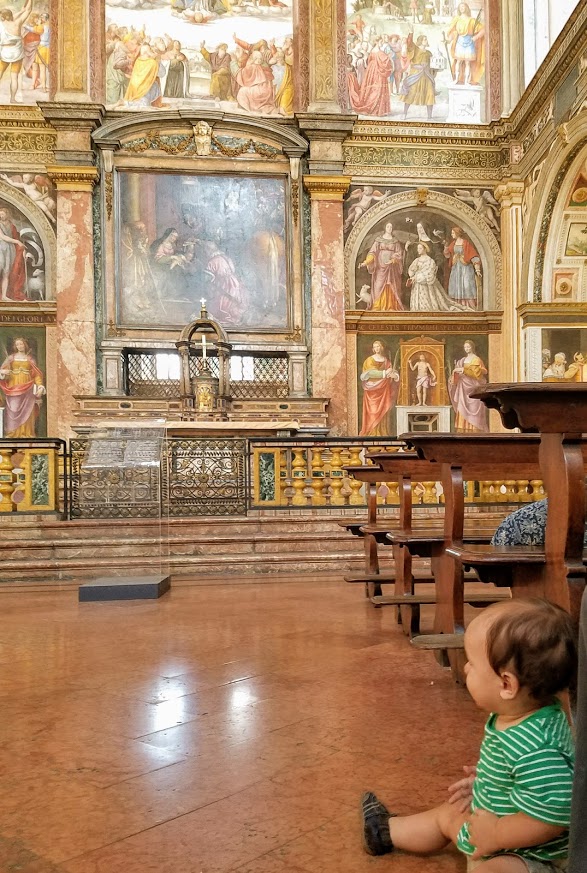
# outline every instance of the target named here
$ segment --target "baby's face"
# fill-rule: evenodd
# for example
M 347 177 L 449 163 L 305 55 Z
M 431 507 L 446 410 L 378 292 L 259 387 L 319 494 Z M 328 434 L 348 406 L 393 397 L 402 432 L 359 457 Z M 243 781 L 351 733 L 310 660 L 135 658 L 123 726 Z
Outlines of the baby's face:
M 501 696 L 502 686 L 501 677 L 495 673 L 490 664 L 487 654 L 487 634 L 491 620 L 481 614 L 471 622 L 465 633 L 465 652 L 467 661 L 464 668 L 467 688 L 473 699 L 479 708 L 487 712 L 499 712 L 503 701 Z

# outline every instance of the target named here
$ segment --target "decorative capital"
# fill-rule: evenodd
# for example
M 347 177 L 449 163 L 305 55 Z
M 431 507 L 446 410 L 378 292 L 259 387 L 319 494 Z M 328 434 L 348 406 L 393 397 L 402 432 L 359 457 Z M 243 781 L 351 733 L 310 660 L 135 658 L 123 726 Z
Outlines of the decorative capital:
M 351 178 L 343 176 L 305 175 L 303 178 L 304 186 L 311 196 L 312 200 L 342 201 L 351 183 Z
M 99 177 L 98 168 L 91 166 L 67 166 L 56 165 L 47 167 L 47 172 L 49 177 L 55 184 L 58 191 L 72 191 L 87 192 L 91 193 Z
M 524 183 L 520 181 L 513 181 L 511 180 L 496 187 L 494 194 L 495 198 L 502 205 L 502 209 L 514 206 L 521 206 L 524 193 Z

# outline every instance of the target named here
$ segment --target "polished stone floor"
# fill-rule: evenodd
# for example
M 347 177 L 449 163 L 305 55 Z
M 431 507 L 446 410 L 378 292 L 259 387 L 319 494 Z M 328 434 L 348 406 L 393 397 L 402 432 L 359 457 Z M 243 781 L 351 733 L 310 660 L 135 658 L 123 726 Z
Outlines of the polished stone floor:
M 465 864 L 452 850 L 429 860 L 398 855 L 375 860 L 362 853 L 357 804 L 362 790 L 375 789 L 394 811 L 411 811 L 442 800 L 463 763 L 474 762 L 484 721 L 464 689 L 458 688 L 428 653 L 413 651 L 394 621 L 393 609 L 373 609 L 357 586 L 312 582 L 175 588 L 158 602 L 77 603 L 77 592 L 1 593 L 2 631 L 0 638 L 0 873 L 243 873 L 462 873 Z

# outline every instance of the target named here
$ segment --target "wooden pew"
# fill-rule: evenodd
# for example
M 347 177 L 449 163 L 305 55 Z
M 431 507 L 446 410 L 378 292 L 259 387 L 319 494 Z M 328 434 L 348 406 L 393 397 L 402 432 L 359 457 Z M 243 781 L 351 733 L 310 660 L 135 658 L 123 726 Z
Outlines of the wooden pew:
M 443 524 L 429 525 L 424 529 L 413 529 L 412 481 L 436 482 L 441 476 L 441 466 L 419 459 L 414 453 L 401 454 L 384 452 L 374 452 L 367 455 L 379 469 L 383 468 L 386 481 L 398 481 L 400 504 L 399 524 L 388 521 L 381 521 L 364 526 L 360 529 L 379 544 L 393 544 L 395 568 L 395 587 L 393 595 L 372 596 L 372 602 L 377 606 L 398 606 L 400 622 L 405 633 L 410 636 L 418 634 L 420 630 L 420 605 L 434 602 L 435 595 L 431 592 L 415 594 L 415 582 L 434 582 L 434 577 L 430 571 L 422 573 L 414 570 L 412 556 L 431 558 L 437 549 L 443 546 L 445 539 Z M 500 598 L 495 592 L 480 593 L 474 592 L 466 598 L 469 603 L 479 606 Z M 472 542 L 489 541 L 493 531 L 484 533 L 476 530 L 469 533 Z M 363 468 L 345 468 L 349 472 L 362 479 L 362 473 L 373 476 L 371 465 Z M 408 538 L 413 548 L 405 547 Z M 472 578 L 477 582 L 477 577 L 473 574 Z
M 510 429 L 517 428 L 527 433 L 540 432 L 540 461 L 541 475 L 548 497 L 548 509 L 545 536 L 545 565 L 536 572 L 540 575 L 546 596 L 569 609 L 577 624 L 579 620 L 581 599 L 586 579 L 586 570 L 583 558 L 583 543 L 587 505 L 585 486 L 586 441 L 583 435 L 587 432 L 587 383 L 514 383 L 510 384 L 489 384 L 472 396 L 499 412 L 504 427 Z
M 377 493 L 379 485 L 386 480 L 386 475 L 377 464 L 350 466 L 342 467 L 345 471 L 350 473 L 360 481 L 366 483 L 367 511 L 367 519 L 340 520 L 338 525 L 350 532 L 352 535 L 362 537 L 364 541 L 365 561 L 365 569 L 363 573 L 344 576 L 345 581 L 354 584 L 365 584 L 365 596 L 370 597 L 382 595 L 381 584 L 395 582 L 395 574 L 382 574 L 380 570 L 376 539 L 363 531 L 364 526 L 377 524 Z
M 434 636 L 415 639 L 414 644 L 418 647 L 435 648 L 441 663 L 449 663 L 457 680 L 463 681 L 464 656 L 462 650 L 462 635 L 464 631 L 464 605 L 465 601 L 463 563 L 448 550 L 455 544 L 464 547 L 465 536 L 464 525 L 465 512 L 464 481 L 496 480 L 496 470 L 500 479 L 537 479 L 539 474 L 538 457 L 539 441 L 537 437 L 495 434 L 464 436 L 453 434 L 406 434 L 402 437 L 425 459 L 440 466 L 445 504 L 444 528 L 442 537 L 414 538 L 409 531 L 397 531 L 389 535 L 390 541 L 416 554 L 430 554 L 436 589 Z M 476 534 L 477 541 L 490 538 L 490 534 Z M 439 634 L 444 636 L 448 644 L 443 647 Z M 497 460 L 492 463 L 487 462 L 488 453 Z M 487 597 L 488 601 L 499 599 L 499 595 Z M 380 465 L 385 469 L 385 462 L 379 458 Z M 467 548 L 479 547 L 468 543 Z

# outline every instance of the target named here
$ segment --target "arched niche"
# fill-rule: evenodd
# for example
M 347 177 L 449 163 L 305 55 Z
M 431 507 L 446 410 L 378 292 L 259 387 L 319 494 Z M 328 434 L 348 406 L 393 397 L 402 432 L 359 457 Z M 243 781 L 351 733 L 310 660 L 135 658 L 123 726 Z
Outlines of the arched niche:
M 559 133 L 542 167 L 527 219 L 524 249 L 525 256 L 522 263 L 521 303 L 542 303 L 555 302 L 552 287 L 554 268 L 573 269 L 580 265 L 567 261 L 564 249 L 572 213 L 578 215 L 581 210 L 569 208 L 569 198 L 580 169 L 587 161 L 587 138 L 585 134 L 585 111 L 581 113 L 559 129 Z M 570 299 L 587 301 L 587 272 L 583 263 L 584 276 L 579 277 L 584 284 L 584 291 Z M 587 222 L 587 203 L 584 216 Z
M 462 227 L 477 250 L 481 259 L 483 279 L 482 301 L 478 311 L 489 311 L 502 309 L 502 257 L 499 244 L 491 228 L 485 219 L 463 202 L 443 192 L 412 190 L 395 194 L 381 200 L 357 221 L 345 244 L 345 307 L 352 310 L 356 308 L 355 302 L 357 298 L 356 265 L 359 252 L 365 238 L 379 222 L 387 218 L 393 222 L 393 217 L 407 209 L 430 210 L 430 217 L 439 214 L 453 224 Z
M 38 235 L 43 249 L 45 278 L 44 287 L 44 296 L 38 302 L 53 302 L 56 296 L 55 279 L 56 245 L 56 235 L 54 227 L 44 213 L 24 193 L 3 180 L 0 180 L 0 200 L 5 202 L 27 220 L 34 232 Z

